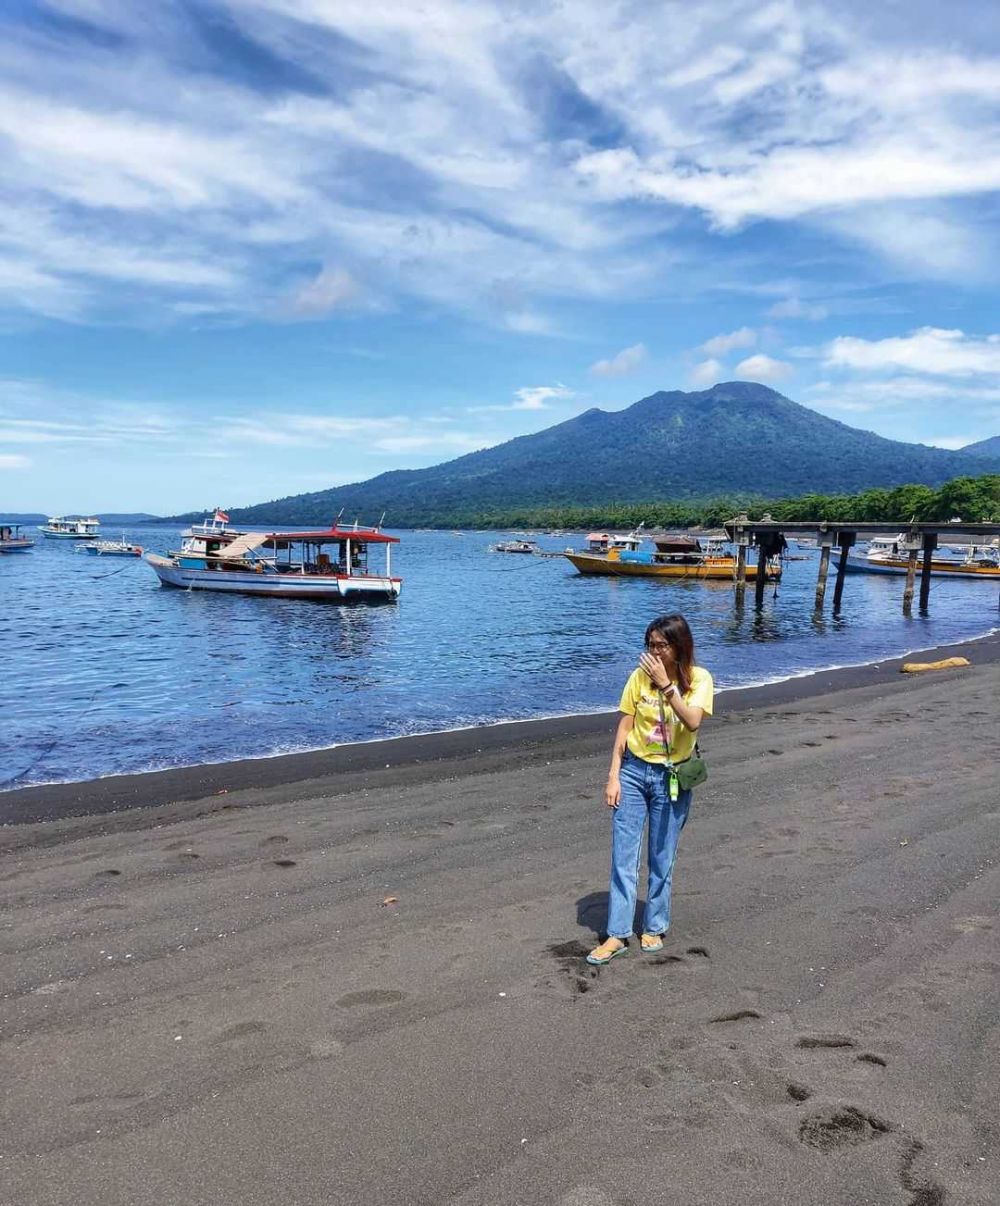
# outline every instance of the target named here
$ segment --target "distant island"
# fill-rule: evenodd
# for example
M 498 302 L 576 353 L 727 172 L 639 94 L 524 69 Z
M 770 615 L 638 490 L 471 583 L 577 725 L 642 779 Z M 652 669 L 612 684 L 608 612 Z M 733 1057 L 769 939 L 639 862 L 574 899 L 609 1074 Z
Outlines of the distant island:
M 63 516 L 63 518 L 96 518 L 103 524 L 128 526 L 149 523 L 162 522 L 161 517 L 147 513 L 87 513 L 73 512 Z M 27 525 L 43 524 L 57 512 L 44 513 L 14 513 L 0 513 L 0 522 Z
M 888 439 L 823 416 L 761 384 L 737 381 L 694 392 L 660 391 L 619 412 L 591 410 L 548 429 L 424 469 L 391 471 L 362 482 L 229 510 L 233 523 L 254 525 L 327 524 L 342 511 L 346 519 L 374 523 L 384 511 L 390 527 L 429 527 L 584 526 L 595 521 L 578 516 L 634 515 L 653 504 L 672 504 L 670 522 L 683 523 L 681 516 L 705 515 L 706 505 L 722 499 L 727 507 L 749 505 L 760 500 L 845 495 L 912 484 L 936 488 L 955 478 L 1000 472 L 1000 455 L 988 440 L 959 452 Z

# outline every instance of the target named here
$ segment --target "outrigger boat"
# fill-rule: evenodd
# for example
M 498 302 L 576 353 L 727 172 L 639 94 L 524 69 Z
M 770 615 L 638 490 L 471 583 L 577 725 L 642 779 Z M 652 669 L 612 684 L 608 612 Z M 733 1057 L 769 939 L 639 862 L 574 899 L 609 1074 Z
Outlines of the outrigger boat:
M 962 556 L 932 556 L 930 572 L 931 576 L 996 581 L 1000 578 L 1000 545 L 995 541 L 988 545 L 969 545 L 964 547 Z M 909 558 L 905 545 L 906 535 L 901 533 L 895 537 L 877 537 L 870 540 L 866 552 L 848 554 L 846 572 L 898 575 L 906 575 L 909 567 Z M 918 573 L 922 565 L 922 554 L 917 563 Z
M 83 546 L 87 553 L 100 556 L 141 557 L 144 551 L 142 546 L 128 542 L 123 532 L 121 541 L 105 540 L 93 542 Z
M 520 554 L 537 554 L 540 550 L 536 541 L 513 539 L 512 540 L 500 541 L 490 547 L 490 551 L 494 552 Z
M 0 528 L 0 554 L 29 552 L 35 545 L 34 539 L 21 535 L 20 525 L 14 524 L 2 524 Z
M 99 536 L 100 522 L 95 518 L 86 519 L 80 518 L 73 518 L 53 517 L 48 519 L 46 524 L 40 525 L 39 529 L 47 539 L 93 540 Z
M 327 531 L 241 532 L 230 529 L 217 513 L 213 520 L 187 530 L 180 550 L 165 557 L 148 552 L 144 557 L 165 587 L 332 601 L 380 601 L 397 599 L 401 591 L 402 579 L 391 575 L 390 547 L 399 540 L 374 528 L 332 525 Z M 368 567 L 369 545 L 382 545 L 385 550 L 385 572 L 381 575 Z
M 726 552 L 723 541 L 708 540 L 704 543 L 685 534 L 651 538 L 656 551 L 621 550 L 612 546 L 606 553 L 582 553 L 568 552 L 564 554 L 581 574 L 627 577 L 645 577 L 706 580 L 735 580 L 738 558 Z M 782 569 L 780 559 L 775 558 L 767 563 L 765 572 L 767 581 L 780 580 Z M 758 571 L 757 564 L 748 563 L 746 567 L 746 581 L 755 581 Z

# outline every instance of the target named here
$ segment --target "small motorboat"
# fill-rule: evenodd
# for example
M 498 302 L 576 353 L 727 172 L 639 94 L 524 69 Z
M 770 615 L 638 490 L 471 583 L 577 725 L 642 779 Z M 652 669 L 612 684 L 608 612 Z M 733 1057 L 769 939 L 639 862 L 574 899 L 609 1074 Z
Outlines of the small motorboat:
M 945 546 L 931 557 L 930 576 L 993 581 L 1000 579 L 1000 550 L 997 540 L 985 545 L 969 544 L 952 548 Z M 898 576 L 907 574 L 909 569 L 909 553 L 906 547 L 906 533 L 900 533 L 895 537 L 873 537 L 863 553 L 849 553 L 845 569 L 851 573 L 869 573 Z M 918 553 L 916 569 L 919 574 L 922 567 L 922 553 Z M 961 553 L 954 555 L 960 547 Z
M 500 541 L 489 547 L 491 552 L 526 554 L 537 554 L 540 550 L 538 545 L 535 541 L 520 539 L 511 539 L 513 540 Z
M 144 550 L 142 546 L 127 541 L 123 532 L 121 540 L 102 540 L 89 543 L 83 546 L 88 554 L 103 556 L 132 557 L 137 558 L 142 557 Z

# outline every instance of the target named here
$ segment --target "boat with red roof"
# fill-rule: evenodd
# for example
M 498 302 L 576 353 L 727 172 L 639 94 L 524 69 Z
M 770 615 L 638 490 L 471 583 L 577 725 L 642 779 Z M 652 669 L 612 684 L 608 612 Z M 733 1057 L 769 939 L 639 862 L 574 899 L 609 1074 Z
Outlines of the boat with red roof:
M 229 528 L 227 515 L 217 510 L 212 520 L 191 527 L 184 535 L 181 549 L 164 556 L 147 552 L 145 559 L 166 587 L 339 602 L 358 601 L 392 601 L 400 595 L 402 579 L 391 574 L 391 547 L 399 538 L 385 534 L 379 527 L 332 524 L 329 529 L 268 532 L 244 532 Z M 374 546 L 384 549 L 384 573 L 369 565 L 369 550 Z

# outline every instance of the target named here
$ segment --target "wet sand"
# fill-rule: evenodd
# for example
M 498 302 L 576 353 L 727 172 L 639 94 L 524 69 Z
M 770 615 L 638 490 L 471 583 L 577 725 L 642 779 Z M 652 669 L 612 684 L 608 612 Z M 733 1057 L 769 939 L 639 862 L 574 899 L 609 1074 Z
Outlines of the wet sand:
M 724 695 L 704 742 L 712 779 L 698 792 L 675 872 L 673 925 L 662 956 L 631 953 L 599 971 L 581 961 L 605 918 L 609 815 L 601 804 L 612 716 L 508 726 L 254 762 L 4 794 L 0 847 L 0 1202 L 20 1206 L 436 1203 L 586 1206 L 995 1204 L 1000 1156 L 996 1095 L 1000 1064 L 1000 940 L 996 761 L 1000 640 L 961 646 L 972 668 L 908 677 L 893 662 Z

